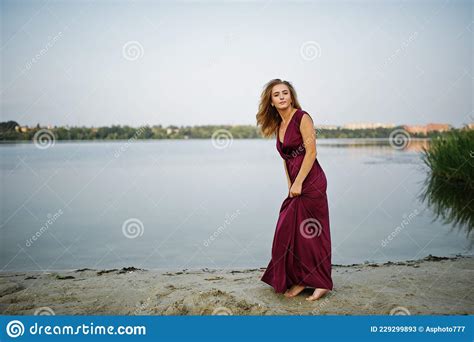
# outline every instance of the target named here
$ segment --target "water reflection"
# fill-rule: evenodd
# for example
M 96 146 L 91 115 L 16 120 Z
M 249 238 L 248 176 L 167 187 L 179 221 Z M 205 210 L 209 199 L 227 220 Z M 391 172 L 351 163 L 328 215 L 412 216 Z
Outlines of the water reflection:
M 471 240 L 471 247 L 473 242 L 472 235 L 474 223 L 474 195 L 469 185 L 465 182 L 455 178 L 450 180 L 433 172 L 429 172 L 424 182 L 424 187 L 419 197 L 421 201 L 426 202 L 427 206 L 432 209 L 435 215 L 432 222 L 439 220 L 460 230 L 464 229 L 466 233 L 466 237 Z
M 287 193 L 281 159 L 274 148 L 275 140 L 236 139 L 229 149 L 216 149 L 210 140 L 140 141 L 130 144 L 117 159 L 115 154 L 125 141 L 105 142 L 58 142 L 52 149 L 40 150 L 32 144 L 3 145 L 0 149 L 0 172 L 4 176 L 0 239 L 0 269 L 15 270 L 98 268 L 118 268 L 129 266 L 151 269 L 161 268 L 178 269 L 201 267 L 229 268 L 262 266 L 269 259 L 278 210 Z M 450 256 L 469 251 L 464 232 L 452 232 L 452 227 L 439 222 L 429 223 L 435 214 L 417 199 L 427 173 L 417 150 L 428 142 L 412 139 L 404 150 L 392 148 L 388 140 L 354 139 L 341 140 L 319 139 L 318 157 L 328 178 L 328 190 L 334 249 L 334 264 L 349 264 L 367 261 L 380 262 L 414 259 L 428 255 Z M 132 218 L 138 218 L 143 224 L 143 236 L 131 239 L 124 234 L 122 226 Z M 61 208 L 64 213 L 32 245 L 26 242 L 40 231 L 50 215 Z M 405 217 L 411 217 L 415 211 L 417 216 L 400 230 Z M 388 236 L 395 236 L 388 244 L 381 244 Z M 227 216 L 236 217 L 227 225 Z M 206 243 L 211 236 L 216 237 L 211 244 Z
M 429 176 L 426 181 L 424 190 L 420 197 L 434 212 L 436 216 L 433 221 L 441 218 L 445 224 L 450 224 L 459 229 L 464 228 L 468 238 L 472 239 L 473 235 L 474 217 L 473 196 L 472 192 L 465 188 L 464 185 L 449 183 L 444 179 L 439 177 Z

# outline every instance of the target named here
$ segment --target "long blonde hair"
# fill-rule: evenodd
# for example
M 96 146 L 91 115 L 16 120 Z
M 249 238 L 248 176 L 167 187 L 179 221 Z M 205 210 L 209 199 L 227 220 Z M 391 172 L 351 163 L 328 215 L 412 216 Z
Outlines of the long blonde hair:
M 273 79 L 266 84 L 261 94 L 258 113 L 256 114 L 257 126 L 260 126 L 261 132 L 264 137 L 269 137 L 277 133 L 278 128 L 282 120 L 276 108 L 271 105 L 272 88 L 276 85 L 281 84 L 285 84 L 288 88 L 290 92 L 291 96 L 292 104 L 293 108 L 302 109 L 298 101 L 296 92 L 294 88 L 290 82 L 284 80 L 278 79 Z

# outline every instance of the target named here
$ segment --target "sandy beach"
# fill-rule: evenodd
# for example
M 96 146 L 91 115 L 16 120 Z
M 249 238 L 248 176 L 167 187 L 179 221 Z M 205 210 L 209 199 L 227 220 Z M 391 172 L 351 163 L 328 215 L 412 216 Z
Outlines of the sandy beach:
M 310 302 L 304 299 L 313 292 L 308 288 L 296 297 L 288 299 L 260 280 L 264 268 L 227 270 L 209 269 L 170 271 L 137 269 L 133 267 L 109 270 L 98 270 L 86 269 L 63 272 L 0 272 L 0 313 L 4 315 L 25 315 L 44 314 L 67 315 L 287 315 L 386 315 L 391 314 L 434 315 L 474 314 L 474 300 L 472 293 L 474 282 L 474 256 L 438 257 L 429 255 L 423 259 L 400 262 L 370 263 L 347 265 L 333 265 L 334 290 L 318 301 Z

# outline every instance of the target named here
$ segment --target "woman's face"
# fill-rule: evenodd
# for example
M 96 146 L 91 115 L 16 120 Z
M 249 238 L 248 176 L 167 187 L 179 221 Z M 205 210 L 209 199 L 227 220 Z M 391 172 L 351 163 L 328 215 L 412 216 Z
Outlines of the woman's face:
M 273 87 L 272 90 L 271 98 L 272 102 L 276 108 L 280 110 L 284 110 L 288 108 L 291 104 L 292 100 L 291 98 L 291 94 L 286 84 L 278 84 Z

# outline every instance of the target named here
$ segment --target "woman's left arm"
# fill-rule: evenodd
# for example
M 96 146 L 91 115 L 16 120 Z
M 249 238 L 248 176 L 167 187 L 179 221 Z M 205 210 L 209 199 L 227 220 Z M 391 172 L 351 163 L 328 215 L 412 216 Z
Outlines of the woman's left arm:
M 305 155 L 301 167 L 295 180 L 290 189 L 290 194 L 294 194 L 297 195 L 301 194 L 302 183 L 310 171 L 314 163 L 317 154 L 316 147 L 316 137 L 314 125 L 312 120 L 309 115 L 303 114 L 300 125 L 300 130 L 302 137 L 303 141 L 303 145 L 305 149 Z

